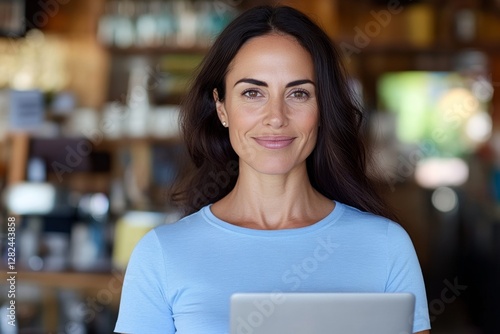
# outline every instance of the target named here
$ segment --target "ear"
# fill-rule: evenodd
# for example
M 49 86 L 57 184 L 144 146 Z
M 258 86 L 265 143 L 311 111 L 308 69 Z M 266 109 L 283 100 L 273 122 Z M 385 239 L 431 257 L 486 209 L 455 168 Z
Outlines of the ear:
M 215 99 L 217 113 L 219 118 L 221 122 L 227 122 L 227 115 L 224 103 L 219 99 L 218 93 L 217 89 L 214 89 L 213 91 L 213 95 L 214 101 Z

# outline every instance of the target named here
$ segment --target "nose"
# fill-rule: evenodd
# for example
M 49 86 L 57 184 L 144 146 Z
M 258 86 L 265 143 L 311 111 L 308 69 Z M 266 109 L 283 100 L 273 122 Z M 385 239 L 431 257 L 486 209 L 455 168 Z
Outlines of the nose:
M 264 120 L 264 124 L 272 127 L 278 129 L 288 124 L 288 120 L 286 114 L 286 107 L 282 99 L 278 98 L 275 98 L 270 100 L 266 107 L 266 114 Z

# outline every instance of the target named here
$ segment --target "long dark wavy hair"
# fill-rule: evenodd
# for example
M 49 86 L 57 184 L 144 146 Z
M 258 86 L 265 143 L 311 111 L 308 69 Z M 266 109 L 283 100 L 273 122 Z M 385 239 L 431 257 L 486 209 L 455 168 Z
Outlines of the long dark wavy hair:
M 228 130 L 222 126 L 217 115 L 213 92 L 217 88 L 219 100 L 223 100 L 225 95 L 225 80 L 229 65 L 243 44 L 254 37 L 275 33 L 291 35 L 311 54 L 314 65 L 320 126 L 316 146 L 306 161 L 308 176 L 313 187 L 327 198 L 338 201 L 368 212 L 392 218 L 392 214 L 371 183 L 366 173 L 366 154 L 360 130 L 363 118 L 363 114 L 354 99 L 338 51 L 324 31 L 301 12 L 286 6 L 261 6 L 250 9 L 242 14 L 229 24 L 216 40 L 198 69 L 187 95 L 182 103 L 180 121 L 183 138 L 192 162 L 192 168 L 180 177 L 171 194 L 171 200 L 187 214 L 193 213 L 209 203 L 214 203 L 228 194 L 233 188 L 238 177 L 238 157 L 230 144 Z

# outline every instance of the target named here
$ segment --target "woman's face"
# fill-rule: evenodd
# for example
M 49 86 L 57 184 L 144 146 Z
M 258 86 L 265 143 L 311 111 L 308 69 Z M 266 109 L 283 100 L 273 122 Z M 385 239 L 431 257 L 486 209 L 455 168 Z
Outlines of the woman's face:
M 305 167 L 305 161 L 315 147 L 317 136 L 319 114 L 316 96 L 314 66 L 310 55 L 292 36 L 272 34 L 254 38 L 246 42 L 241 48 L 231 63 L 226 78 L 226 95 L 224 101 L 217 101 L 217 93 L 214 92 L 218 115 L 221 121 L 228 125 L 231 144 L 240 159 L 240 168 L 249 167 L 258 172 L 266 174 L 286 174 L 298 168 Z

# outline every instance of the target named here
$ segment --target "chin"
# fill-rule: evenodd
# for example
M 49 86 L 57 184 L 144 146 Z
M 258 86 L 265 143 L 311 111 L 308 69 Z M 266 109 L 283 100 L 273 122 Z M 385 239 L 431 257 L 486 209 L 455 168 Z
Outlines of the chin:
M 271 175 L 284 175 L 290 173 L 294 169 L 298 167 L 298 165 L 289 161 L 283 161 L 283 159 L 275 159 L 269 158 L 264 160 L 265 159 L 256 159 L 247 164 L 253 169 L 262 174 Z

